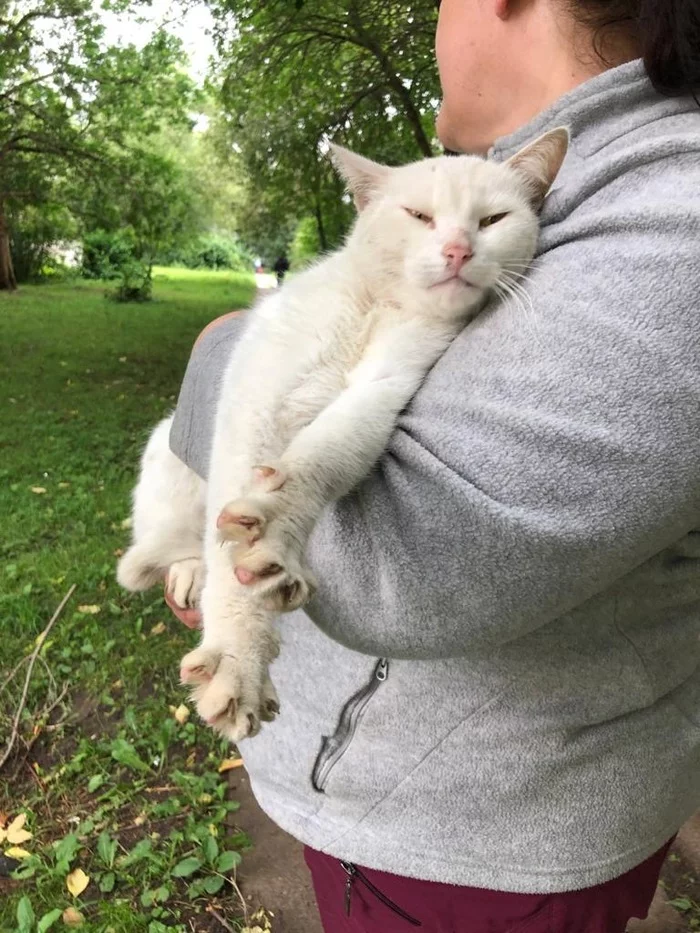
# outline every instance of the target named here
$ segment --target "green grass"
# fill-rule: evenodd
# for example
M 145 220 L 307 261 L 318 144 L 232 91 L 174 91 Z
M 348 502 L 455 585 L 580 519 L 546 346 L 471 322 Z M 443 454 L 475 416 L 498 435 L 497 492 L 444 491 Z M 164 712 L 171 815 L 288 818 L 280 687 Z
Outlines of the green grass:
M 124 526 L 139 453 L 150 427 L 174 405 L 191 344 L 203 326 L 222 312 L 251 303 L 252 276 L 156 269 L 153 303 L 121 306 L 105 298 L 103 283 L 73 282 L 23 288 L 14 295 L 0 293 L 0 350 L 2 361 L 0 506 L 4 522 L 0 550 L 0 606 L 3 622 L 3 648 L 0 665 L 0 759 L 9 736 L 25 678 L 26 663 L 3 690 L 6 677 L 34 648 L 37 638 L 71 585 L 77 588 L 42 647 L 35 666 L 15 748 L 0 774 L 0 827 L 24 812 L 32 838 L 20 844 L 29 854 L 10 878 L 0 878 L 0 930 L 21 933 L 65 928 L 58 914 L 72 906 L 83 914 L 85 933 L 213 930 L 201 896 L 218 899 L 220 912 L 230 919 L 238 916 L 238 899 L 229 878 L 248 840 L 237 833 L 229 815 L 237 805 L 226 799 L 226 781 L 217 768 L 228 749 L 194 719 L 179 723 L 172 711 L 187 700 L 177 681 L 177 660 L 197 639 L 170 617 L 159 592 L 132 597 L 115 584 L 116 552 L 127 545 L 128 533 Z M 79 867 L 91 880 L 84 892 L 73 897 L 65 881 Z M 67 692 L 49 713 L 45 711 L 67 687 Z

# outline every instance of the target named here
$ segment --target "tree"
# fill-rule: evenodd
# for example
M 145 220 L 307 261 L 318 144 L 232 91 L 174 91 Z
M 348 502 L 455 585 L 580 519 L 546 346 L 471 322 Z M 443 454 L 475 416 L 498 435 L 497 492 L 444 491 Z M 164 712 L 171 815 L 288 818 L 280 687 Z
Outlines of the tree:
M 132 46 L 108 48 L 102 43 L 103 31 L 89 0 L 0 0 L 0 290 L 16 287 L 11 254 L 8 215 L 27 205 L 42 205 L 71 178 L 87 179 L 111 172 L 135 140 L 153 133 L 166 121 L 186 122 L 195 89 L 182 68 L 184 59 L 179 41 L 161 31 L 140 51 Z
M 259 207 L 262 203 L 270 225 L 287 223 L 291 230 L 302 216 L 314 216 L 321 249 L 335 246 L 346 229 L 351 212 L 325 154 L 327 139 L 337 139 L 366 154 L 392 163 L 433 154 L 434 146 L 432 130 L 439 89 L 433 54 L 435 7 L 433 0 L 352 0 L 342 5 L 330 0 L 306 1 L 273 0 L 260 4 L 237 0 L 210 0 L 217 22 L 219 65 L 216 77 L 225 113 L 228 145 L 239 153 L 248 175 L 250 213 L 262 227 Z

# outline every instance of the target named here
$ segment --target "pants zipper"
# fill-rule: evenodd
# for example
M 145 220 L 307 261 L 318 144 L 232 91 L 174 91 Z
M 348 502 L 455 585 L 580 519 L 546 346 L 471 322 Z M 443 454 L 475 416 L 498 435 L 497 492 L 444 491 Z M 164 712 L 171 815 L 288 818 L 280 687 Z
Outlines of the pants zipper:
M 341 861 L 341 866 L 347 875 L 345 886 L 345 914 L 349 917 L 351 912 L 352 892 L 355 881 L 359 881 L 381 902 L 389 909 L 412 925 L 418 927 L 422 926 L 422 922 L 413 917 L 404 911 L 396 904 L 379 890 L 359 868 L 352 863 Z

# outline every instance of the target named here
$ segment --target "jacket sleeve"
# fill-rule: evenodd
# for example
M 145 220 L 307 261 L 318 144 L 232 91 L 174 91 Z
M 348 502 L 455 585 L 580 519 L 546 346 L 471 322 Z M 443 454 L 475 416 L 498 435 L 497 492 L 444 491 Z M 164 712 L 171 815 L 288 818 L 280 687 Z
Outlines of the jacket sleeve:
M 551 246 L 537 262 L 527 289 L 532 301 L 512 300 L 487 310 L 463 332 L 433 369 L 400 420 L 389 447 L 372 475 L 358 489 L 328 509 L 313 536 L 309 559 L 321 585 L 308 613 L 329 636 L 357 651 L 380 656 L 421 659 L 457 656 L 494 648 L 522 636 L 574 609 L 700 524 L 700 284 L 697 218 L 679 197 L 677 206 L 666 204 L 657 224 L 647 204 L 622 219 L 602 203 L 598 213 L 549 235 Z

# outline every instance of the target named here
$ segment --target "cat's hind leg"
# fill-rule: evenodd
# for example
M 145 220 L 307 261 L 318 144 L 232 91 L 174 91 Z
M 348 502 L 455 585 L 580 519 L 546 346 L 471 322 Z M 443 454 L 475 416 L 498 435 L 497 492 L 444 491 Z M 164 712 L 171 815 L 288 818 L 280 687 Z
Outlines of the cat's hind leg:
M 201 590 L 201 572 L 206 484 L 169 450 L 169 435 L 172 418 L 161 422 L 153 431 L 143 454 L 139 479 L 133 495 L 132 526 L 133 542 L 117 565 L 117 581 L 129 591 L 145 590 L 164 580 L 172 565 L 177 565 L 170 577 L 179 579 L 177 591 L 191 600 L 194 592 Z

